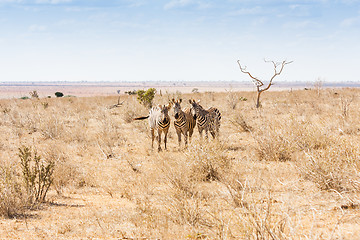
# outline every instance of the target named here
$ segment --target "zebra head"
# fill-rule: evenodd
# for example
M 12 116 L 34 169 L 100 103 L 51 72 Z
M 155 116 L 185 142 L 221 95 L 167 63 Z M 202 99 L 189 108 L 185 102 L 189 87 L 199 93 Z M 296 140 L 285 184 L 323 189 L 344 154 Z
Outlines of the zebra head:
M 191 105 L 191 114 L 193 115 L 194 119 L 196 119 L 198 114 L 199 114 L 199 112 L 203 109 L 201 105 L 200 104 L 199 105 L 200 101 L 199 99 L 197 102 L 193 99 L 191 100 L 189 100 L 189 102 Z
M 176 100 L 176 102 L 174 98 L 173 97 L 172 102 L 174 105 L 174 115 L 175 119 L 178 119 L 180 115 L 181 111 L 182 112 L 180 103 L 182 102 L 182 99 Z
M 172 104 L 170 103 L 167 105 L 159 105 L 160 113 L 159 119 L 161 121 L 159 122 L 166 123 L 170 120 L 169 115 L 169 111 L 171 107 Z

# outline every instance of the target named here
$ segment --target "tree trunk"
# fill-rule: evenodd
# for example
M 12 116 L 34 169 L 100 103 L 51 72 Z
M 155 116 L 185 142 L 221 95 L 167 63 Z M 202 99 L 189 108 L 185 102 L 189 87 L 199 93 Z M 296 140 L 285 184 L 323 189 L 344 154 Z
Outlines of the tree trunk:
M 256 108 L 259 108 L 260 106 L 260 96 L 262 92 L 263 91 L 259 91 L 258 89 L 257 94 L 257 99 L 256 104 Z

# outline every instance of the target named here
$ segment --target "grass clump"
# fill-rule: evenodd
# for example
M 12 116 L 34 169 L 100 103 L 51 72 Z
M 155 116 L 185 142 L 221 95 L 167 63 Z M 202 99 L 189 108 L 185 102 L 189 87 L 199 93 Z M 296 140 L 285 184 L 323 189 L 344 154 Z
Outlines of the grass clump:
M 191 178 L 196 181 L 211 181 L 218 180 L 231 169 L 231 159 L 227 156 L 225 147 L 221 143 L 217 142 L 213 142 L 205 145 L 196 146 L 196 148 L 192 148 L 186 153 L 187 157 L 191 162 Z
M 360 180 L 359 172 L 360 168 L 359 160 L 360 161 L 359 153 L 360 153 L 358 148 L 347 143 L 341 143 L 341 144 L 332 146 L 331 148 L 325 151 L 314 151 L 306 153 L 304 159 L 298 160 L 298 169 L 305 179 L 309 180 L 315 183 L 318 188 L 322 190 L 342 192 L 351 192 L 358 191 L 360 188 L 359 184 Z
M 17 176 L 15 170 L 7 166 L 0 167 L 0 216 L 3 216 L 9 218 L 19 215 L 22 211 L 25 203 L 23 194 L 20 182 L 18 181 Z

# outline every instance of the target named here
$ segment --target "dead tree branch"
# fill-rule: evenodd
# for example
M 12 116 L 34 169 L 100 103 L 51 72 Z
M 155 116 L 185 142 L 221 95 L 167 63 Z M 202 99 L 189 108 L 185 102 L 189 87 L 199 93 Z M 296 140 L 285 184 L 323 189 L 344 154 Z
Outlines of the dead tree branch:
M 268 62 L 273 64 L 274 68 L 274 73 L 270 80 L 268 84 L 264 86 L 264 85 L 263 81 L 253 76 L 250 72 L 246 70 L 246 66 L 242 66 L 239 59 L 237 62 L 241 71 L 242 72 L 248 75 L 252 80 L 257 89 L 257 98 L 256 107 L 259 108 L 260 106 L 260 96 L 262 92 L 266 91 L 273 85 L 273 81 L 275 77 L 281 74 L 283 70 L 285 65 L 292 63 L 294 61 L 287 61 L 285 60 L 281 62 L 269 61 L 264 59 L 264 60 L 267 64 Z

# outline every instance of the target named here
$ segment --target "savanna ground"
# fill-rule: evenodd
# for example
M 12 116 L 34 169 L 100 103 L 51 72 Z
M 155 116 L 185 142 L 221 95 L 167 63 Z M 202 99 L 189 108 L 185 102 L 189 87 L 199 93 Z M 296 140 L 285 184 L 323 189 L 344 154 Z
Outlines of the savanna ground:
M 122 107 L 108 108 L 117 102 L 118 96 L 27 99 L 0 99 L 0 162 L 0 201 L 0 239 L 219 239 L 359 239 L 360 233 L 360 174 L 360 108 L 359 89 L 319 89 L 293 91 L 265 92 L 262 96 L 262 108 L 256 109 L 254 92 L 201 93 L 156 95 L 154 102 L 164 104 L 170 99 L 180 97 L 185 100 L 182 105 L 187 108 L 189 98 L 199 99 L 205 108 L 216 106 L 223 113 L 219 140 L 200 141 L 196 128 L 189 148 L 179 149 L 173 123 L 170 128 L 167 151 L 158 152 L 156 147 L 151 149 L 150 133 L 147 121 L 131 121 L 135 117 L 147 115 L 147 110 L 137 102 L 136 96 L 121 95 Z M 42 162 L 55 162 L 54 179 L 44 203 L 28 205 L 18 150 L 25 146 L 38 153 Z

